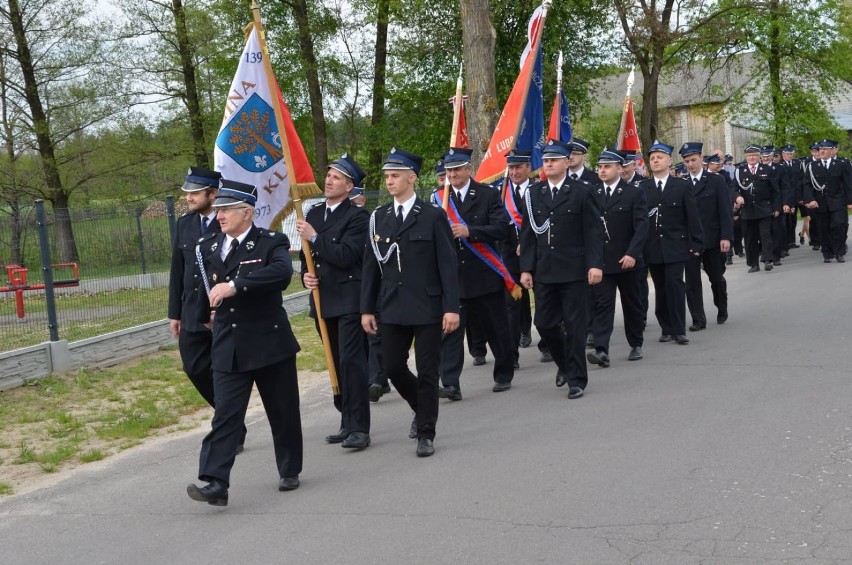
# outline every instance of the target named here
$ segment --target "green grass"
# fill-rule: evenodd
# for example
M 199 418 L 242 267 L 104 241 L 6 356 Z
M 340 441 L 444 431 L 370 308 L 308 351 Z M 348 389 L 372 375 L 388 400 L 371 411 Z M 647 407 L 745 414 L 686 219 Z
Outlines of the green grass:
M 78 459 L 81 463 L 85 463 L 99 461 L 106 457 L 106 453 L 99 449 L 91 449 L 78 455 Z
M 13 494 L 13 487 L 9 484 L 5 482 L 0 482 L 0 496 L 10 495 Z
M 36 455 L 35 451 L 31 448 L 22 440 L 19 446 L 19 452 L 18 456 L 15 460 L 15 464 L 24 464 L 32 462 L 36 460 Z

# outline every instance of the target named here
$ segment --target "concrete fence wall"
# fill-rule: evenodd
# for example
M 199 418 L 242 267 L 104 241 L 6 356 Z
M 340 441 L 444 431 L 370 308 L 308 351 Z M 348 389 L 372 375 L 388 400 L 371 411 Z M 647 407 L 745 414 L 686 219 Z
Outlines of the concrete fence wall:
M 16 387 L 24 384 L 28 381 L 46 376 L 53 372 L 63 372 L 85 368 L 102 368 L 118 364 L 146 354 L 156 352 L 164 346 L 177 343 L 170 333 L 168 321 L 165 319 L 70 343 L 66 341 L 48 342 L 7 352 L 0 353 L 0 390 Z M 309 290 L 284 297 L 284 306 L 290 316 L 307 311 Z

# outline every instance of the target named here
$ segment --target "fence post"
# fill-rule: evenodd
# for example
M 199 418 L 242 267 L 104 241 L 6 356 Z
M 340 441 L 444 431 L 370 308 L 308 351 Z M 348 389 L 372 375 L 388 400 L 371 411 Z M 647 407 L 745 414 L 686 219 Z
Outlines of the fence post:
M 143 235 L 141 220 L 142 210 L 138 208 L 135 212 L 137 231 L 139 246 L 139 251 L 141 264 L 142 274 L 147 274 L 147 271 L 145 255 Z
M 59 341 L 57 316 L 53 283 L 53 274 L 50 253 L 44 205 L 44 200 L 38 199 L 35 202 L 39 241 L 39 245 L 43 277 L 45 288 L 45 293 L 50 339 L 51 342 Z
M 170 241 L 173 248 L 176 234 L 176 225 L 175 210 L 174 197 L 170 195 L 166 197 L 166 209 L 170 232 Z

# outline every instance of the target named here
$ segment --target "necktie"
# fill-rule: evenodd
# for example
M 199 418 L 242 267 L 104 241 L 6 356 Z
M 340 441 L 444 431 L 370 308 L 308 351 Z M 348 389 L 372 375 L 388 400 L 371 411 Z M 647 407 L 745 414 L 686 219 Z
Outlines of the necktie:
M 403 209 L 404 211 L 403 205 L 398 205 L 397 211 L 397 215 L 396 217 L 399 224 L 402 224 L 404 220 L 403 213 Z
M 331 209 L 330 209 L 327 204 L 325 212 L 324 220 L 326 223 L 331 213 Z
M 552 186 L 552 198 L 554 201 L 559 191 L 559 188 L 554 186 L 553 188 Z
M 661 180 L 658 180 L 657 186 L 660 192 L 662 193 L 663 191 L 663 184 Z
M 457 201 L 460 203 L 462 203 L 462 194 L 460 190 L 456 190 L 454 191 Z
M 575 173 L 571 173 L 570 178 L 571 176 L 572 180 L 578 180 L 578 175 Z
M 514 188 L 514 193 L 516 198 L 518 199 L 522 198 L 521 197 L 520 187 L 516 185 Z
M 612 192 L 612 188 L 609 186 L 607 186 L 606 191 L 606 197 L 607 203 L 609 200 Z
M 692 177 L 693 185 L 696 186 L 698 181 L 698 178 L 696 177 Z
M 751 173 L 753 176 L 756 172 L 756 168 L 757 167 L 753 166 L 751 167 L 750 168 Z
M 205 217 L 202 217 L 201 226 L 201 234 L 203 235 L 205 232 L 208 226 L 209 222 L 209 218 L 207 216 L 203 216 Z
M 224 262 L 226 266 L 227 266 L 233 257 L 239 245 L 239 241 L 236 238 L 232 239 L 230 244 L 230 248 L 225 258 Z
M 829 166 L 829 162 L 828 160 L 824 160 L 823 163 L 824 167 L 827 169 Z

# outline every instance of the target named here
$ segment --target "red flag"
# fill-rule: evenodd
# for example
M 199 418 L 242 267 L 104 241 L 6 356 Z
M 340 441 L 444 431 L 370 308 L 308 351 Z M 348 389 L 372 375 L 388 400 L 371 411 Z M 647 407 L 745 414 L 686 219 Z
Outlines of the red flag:
M 522 59 L 523 63 L 521 69 L 503 109 L 501 116 L 493 133 L 488 148 L 476 173 L 475 178 L 478 182 L 489 183 L 503 177 L 506 169 L 505 153 L 514 148 L 519 134 L 526 107 L 526 102 L 531 82 L 533 72 L 538 56 L 527 56 Z M 537 53 L 541 40 L 541 34 L 543 30 L 544 16 L 533 28 L 533 41 L 528 45 L 529 53 Z
M 464 148 L 470 148 L 470 143 L 466 125 L 465 110 L 465 101 L 469 98 L 466 96 L 462 96 L 462 106 L 459 115 L 458 129 L 456 135 L 455 147 Z M 454 107 L 455 101 L 455 96 L 449 99 L 450 104 Z
M 626 105 L 617 142 L 617 148 L 621 150 L 634 150 L 639 157 L 637 164 L 637 169 L 644 170 L 644 161 L 642 155 L 640 142 L 633 109 L 633 101 L 629 100 Z
M 552 112 L 551 112 L 547 139 L 555 139 L 561 141 L 567 141 L 560 138 L 560 130 L 561 118 L 560 113 L 561 97 L 559 92 L 557 92 L 552 108 Z
M 291 115 L 279 88 L 277 94 L 283 118 L 287 141 L 290 150 L 294 168 L 294 176 L 297 187 L 309 187 L 315 188 L 318 194 L 319 189 L 315 182 L 314 173 L 307 157 L 305 150 L 296 130 Z

